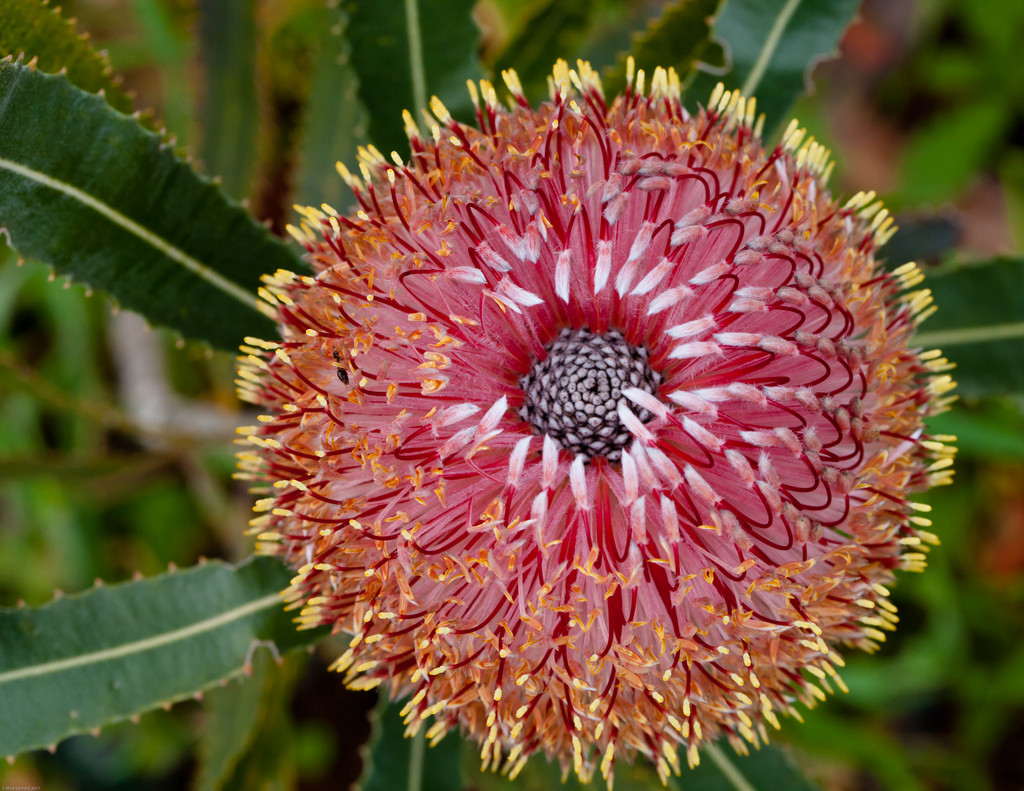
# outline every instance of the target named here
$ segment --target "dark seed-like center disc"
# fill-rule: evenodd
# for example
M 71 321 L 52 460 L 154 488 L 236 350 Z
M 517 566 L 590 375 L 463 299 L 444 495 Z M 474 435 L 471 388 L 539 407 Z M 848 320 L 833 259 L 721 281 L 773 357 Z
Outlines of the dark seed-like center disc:
M 550 435 L 561 447 L 589 458 L 604 456 L 613 461 L 620 459 L 622 449 L 630 443 L 631 435 L 619 418 L 617 410 L 621 400 L 645 423 L 653 416 L 646 410 L 639 408 L 622 395 L 622 390 L 634 386 L 654 395 L 660 382 L 660 376 L 649 367 L 645 348 L 629 344 L 618 331 L 596 334 L 586 329 L 566 329 L 545 349 L 545 358 L 535 361 L 529 372 L 519 381 L 526 400 L 520 411 L 521 417 L 532 425 L 537 433 Z

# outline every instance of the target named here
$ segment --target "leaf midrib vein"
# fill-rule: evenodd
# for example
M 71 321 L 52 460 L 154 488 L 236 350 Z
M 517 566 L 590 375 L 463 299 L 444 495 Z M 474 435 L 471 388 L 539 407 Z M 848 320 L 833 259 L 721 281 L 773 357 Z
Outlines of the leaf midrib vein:
M 422 34 L 420 24 L 418 0 L 405 0 L 405 5 L 410 72 L 414 105 L 417 113 L 427 107 L 427 96 L 425 66 L 423 58 Z
M 1007 323 L 957 328 L 919 333 L 913 337 L 913 341 L 915 345 L 919 344 L 924 346 L 941 347 L 1024 338 L 1024 322 Z
M 748 98 L 754 95 L 781 40 L 783 34 L 797 8 L 803 0 L 788 0 L 775 19 L 757 59 L 741 89 L 741 93 Z
M 95 197 L 72 185 L 9 159 L 0 158 L 0 168 L 4 169 L 64 194 L 105 217 L 112 222 L 143 241 L 167 257 L 182 265 L 197 276 L 254 310 L 260 311 L 260 302 L 255 296 L 166 240 Z
M 88 653 L 19 668 L 0 673 L 0 685 L 30 678 L 60 673 L 77 668 L 123 658 L 189 639 L 214 630 L 281 603 L 280 594 L 274 593 L 181 628 Z

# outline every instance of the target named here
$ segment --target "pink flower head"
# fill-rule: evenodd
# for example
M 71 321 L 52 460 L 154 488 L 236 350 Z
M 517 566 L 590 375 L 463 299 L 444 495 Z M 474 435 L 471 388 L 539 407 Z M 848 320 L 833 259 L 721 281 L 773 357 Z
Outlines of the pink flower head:
M 539 749 L 588 779 L 598 765 L 607 778 L 618 756 L 646 755 L 664 776 L 697 759 L 701 741 L 723 736 L 738 749 L 767 739 L 767 726 L 839 685 L 837 645 L 873 650 L 896 621 L 886 588 L 897 569 L 923 568 L 922 544 L 936 541 L 910 494 L 949 480 L 952 448 L 926 433 L 922 420 L 949 401 L 945 360 L 908 345 L 931 300 L 913 264 L 885 273 L 873 253 L 893 232 L 892 218 L 870 194 L 840 204 L 827 191 L 828 152 L 792 124 L 776 147 L 763 146 L 752 99 L 719 89 L 694 116 L 681 106 L 676 75 L 658 68 L 646 92 L 643 71 L 609 104 L 590 65 L 556 64 L 549 101 L 533 110 L 509 71 L 510 107 L 502 106 L 491 83 L 472 86 L 478 129 L 456 122 L 436 99 L 429 137 L 406 115 L 411 159 L 364 150 L 358 178 L 339 165 L 359 204 L 351 215 L 309 208 L 299 230 L 314 276 L 277 272 L 262 291 L 282 329 L 281 342 L 246 341 L 240 394 L 265 409 L 259 426 L 243 429 L 254 448 L 241 454 L 242 476 L 267 483 L 254 524 L 259 551 L 280 555 L 298 570 L 289 592 L 304 626 L 327 624 L 354 636 L 335 666 L 356 689 L 386 684 L 395 696 L 410 696 L 404 711 L 411 732 L 433 717 L 429 738 L 459 727 L 481 743 L 484 765 L 516 772 Z

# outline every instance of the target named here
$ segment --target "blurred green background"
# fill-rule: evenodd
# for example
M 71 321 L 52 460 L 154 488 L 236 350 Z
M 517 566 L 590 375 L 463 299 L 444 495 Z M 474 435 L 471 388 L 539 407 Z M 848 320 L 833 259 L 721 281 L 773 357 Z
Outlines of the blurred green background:
M 199 556 L 238 559 L 248 554 L 249 495 L 232 480 L 234 426 L 248 422 L 232 394 L 233 361 L 145 329 L 135 316 L 114 311 L 107 300 L 52 282 L 47 268 L 1 251 L 0 269 L 0 606 L 44 603 L 58 590 L 69 591 L 194 563 Z M 779 737 L 808 775 L 829 791 L 946 789 L 1008 791 L 1024 787 L 1024 396 L 961 400 L 933 429 L 961 437 L 955 485 L 928 495 L 942 546 L 933 551 L 927 574 L 905 576 L 893 595 L 901 616 L 900 629 L 874 657 L 849 655 L 845 678 L 851 690 L 806 714 L 806 724 L 786 723 Z M 816 93 L 800 101 L 794 112 L 836 155 L 835 193 L 877 189 L 896 213 L 902 229 L 885 252 L 896 265 L 911 257 L 927 265 L 1013 253 L 1024 248 L 1024 2 L 1008 0 L 869 0 L 842 42 L 841 57 L 816 69 Z M 353 87 L 330 70 L 348 57 L 333 10 L 314 0 L 81 0 L 64 8 L 109 56 L 141 108 L 150 108 L 176 138 L 175 144 L 280 232 L 295 201 L 346 204 L 333 161 L 350 161 L 363 129 Z M 30 754 L 0 768 L 2 785 L 66 789 L 181 789 L 193 783 L 207 745 L 233 717 L 254 716 L 260 725 L 231 782 L 239 789 L 344 789 L 359 773 L 358 746 L 365 740 L 374 697 L 347 692 L 325 669 L 334 651 L 329 644 L 271 674 L 259 663 L 250 682 L 263 691 L 259 710 L 245 715 L 234 685 L 207 695 L 208 706 L 188 703 L 61 744 L 54 753 Z M 601 0 L 589 4 L 480 0 L 484 66 L 504 65 L 510 49 L 523 46 L 522 28 L 545 12 L 554 15 L 541 55 L 587 56 L 606 66 L 666 3 Z

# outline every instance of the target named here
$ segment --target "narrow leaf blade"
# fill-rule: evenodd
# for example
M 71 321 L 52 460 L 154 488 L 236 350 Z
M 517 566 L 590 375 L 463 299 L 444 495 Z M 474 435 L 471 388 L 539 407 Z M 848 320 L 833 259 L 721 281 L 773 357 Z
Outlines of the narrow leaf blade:
M 363 753 L 363 774 L 355 787 L 356 791 L 402 791 L 406 789 L 418 789 L 422 791 L 458 791 L 464 787 L 459 755 L 464 744 L 456 734 L 450 734 L 434 747 L 427 747 L 424 733 L 428 724 L 422 723 L 419 733 L 413 737 L 404 737 L 405 726 L 399 713 L 405 702 L 391 702 L 384 692 L 371 717 L 372 732 L 370 741 Z
M 65 68 L 68 79 L 76 86 L 90 93 L 104 92 L 108 103 L 123 113 L 131 114 L 133 104 L 115 79 L 108 57 L 93 50 L 86 37 L 79 35 L 73 22 L 62 17 L 60 11 L 39 0 L 5 0 L 0 6 L 0 57 L 24 54 L 26 59 L 37 58 L 37 68 L 48 73 L 55 73 Z
M 699 61 L 707 59 L 713 46 L 709 21 L 721 4 L 721 0 L 683 0 L 667 7 L 662 15 L 651 22 L 644 31 L 634 36 L 631 51 L 637 69 L 644 69 L 647 75 L 652 75 L 655 67 L 674 68 L 683 83 L 688 79 Z M 625 55 L 605 81 L 611 95 L 625 87 Z
M 295 178 L 297 203 L 319 207 L 323 202 L 343 211 L 352 200 L 352 194 L 333 166 L 338 161 L 349 163 L 354 162 L 357 146 L 365 142 L 367 114 L 358 95 L 359 81 L 351 62 L 351 47 L 345 34 L 348 19 L 338 7 L 317 9 L 321 32 L 315 52 L 308 97 L 301 129 L 304 138 L 297 153 L 299 160 Z
M 958 367 L 952 373 L 958 384 L 959 395 L 990 395 L 1024 393 L 1024 257 L 1000 257 L 978 264 L 960 266 L 930 275 L 924 285 L 931 289 L 938 310 L 923 326 L 913 342 L 929 348 L 938 347 Z
M 13 755 L 26 750 L 49 746 L 72 734 L 88 731 L 189 696 L 240 673 L 256 641 L 272 643 L 279 652 L 307 645 L 324 634 L 321 630 L 297 631 L 283 608 L 278 592 L 288 585 L 290 574 L 275 558 L 256 558 L 236 568 L 217 562 L 128 583 L 101 587 L 39 607 L 0 610 L 0 697 L 4 702 L 4 717 L 0 719 L 0 755 Z
M 245 335 L 269 335 L 273 324 L 259 311 L 255 294 L 261 273 L 302 267 L 296 255 L 214 185 L 198 176 L 153 134 L 109 107 L 102 98 L 76 88 L 64 76 L 51 76 L 10 60 L 0 62 L 0 227 L 6 228 L 13 246 L 23 255 L 51 263 L 56 271 L 111 294 L 126 307 L 139 311 L 155 324 L 170 327 L 189 337 L 232 350 Z
M 296 653 L 280 662 L 266 652 L 253 659 L 251 675 L 205 694 L 203 701 L 205 720 L 198 752 L 199 766 L 193 787 L 194 791 L 250 791 L 292 787 L 296 769 L 291 751 L 293 747 L 292 741 L 296 727 L 289 710 L 295 683 L 301 675 L 307 657 Z
M 418 120 L 431 95 L 437 95 L 458 118 L 472 111 L 465 80 L 482 76 L 477 53 L 481 34 L 471 16 L 476 0 L 405 0 L 401 2 L 375 2 L 371 0 L 347 0 L 344 7 L 349 17 L 348 36 L 352 46 L 352 63 L 359 77 L 361 97 L 369 113 L 369 138 L 386 156 L 391 150 L 408 151 L 401 118 L 402 109 L 409 109 Z
M 766 115 L 766 131 L 783 122 L 792 104 L 809 86 L 811 72 L 818 62 L 834 53 L 841 34 L 855 17 L 861 0 L 833 0 L 829 3 L 810 0 L 726 0 L 713 24 L 713 36 L 725 49 L 727 64 L 725 73 L 702 74 L 694 82 L 689 95 L 692 103 L 705 102 L 716 82 L 722 81 L 728 89 L 737 89 L 756 97 L 758 111 Z
M 256 63 L 255 52 L 256 30 L 254 4 L 248 0 L 205 0 L 199 4 L 200 20 L 200 49 L 204 62 L 203 74 L 205 91 L 201 119 L 202 137 L 201 156 L 207 173 L 219 176 L 226 192 L 239 200 L 248 195 L 256 163 L 258 130 L 260 117 L 256 87 Z

